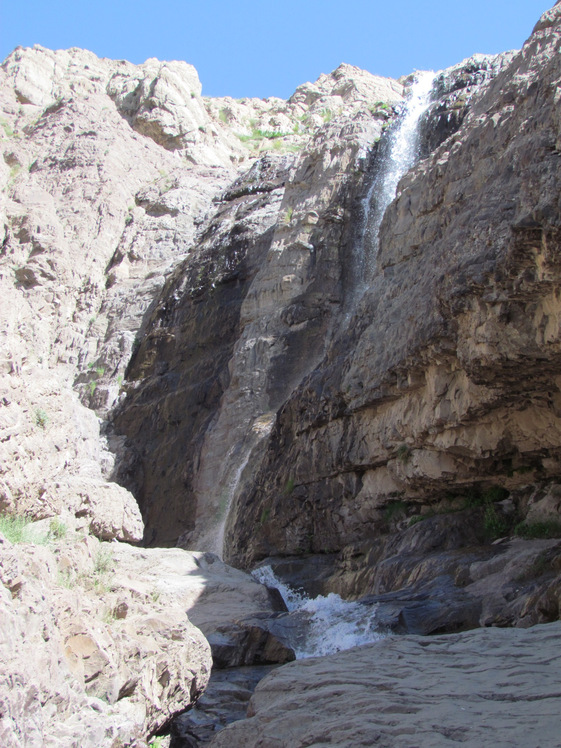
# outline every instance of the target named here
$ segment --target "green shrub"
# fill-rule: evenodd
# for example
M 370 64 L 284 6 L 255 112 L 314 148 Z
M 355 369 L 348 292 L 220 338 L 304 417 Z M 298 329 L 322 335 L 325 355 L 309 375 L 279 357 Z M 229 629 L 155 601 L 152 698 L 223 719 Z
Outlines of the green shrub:
M 495 485 L 493 485 L 483 492 L 482 497 L 484 504 L 495 503 L 501 501 L 505 499 L 509 496 L 509 491 L 503 487 Z
M 270 508 L 263 508 L 260 518 L 260 523 L 261 525 L 265 524 L 268 520 L 270 516 Z
M 237 136 L 242 142 L 257 141 L 265 139 L 273 140 L 283 138 L 291 133 L 287 133 L 279 131 L 274 131 L 262 130 L 257 128 L 253 128 L 251 135 L 238 134 Z
M 279 131 L 272 131 L 256 129 L 253 132 L 254 136 L 269 139 L 275 139 L 284 137 L 290 133 L 286 133 Z
M 295 483 L 294 478 L 290 477 L 286 482 L 285 486 L 284 491 L 283 490 L 284 495 L 290 495 L 294 489 Z
M 67 533 L 67 528 L 65 523 L 58 518 L 52 518 L 49 524 L 49 539 L 61 539 L 65 537 Z
M 400 500 L 396 500 L 388 503 L 384 510 L 384 518 L 387 523 L 397 518 L 401 518 L 406 515 L 407 507 L 408 506 L 406 502 Z
M 76 584 L 76 577 L 71 571 L 67 570 L 59 570 L 57 577 L 57 583 L 61 586 L 67 589 L 73 589 Z
M 45 429 L 49 422 L 49 418 L 46 412 L 42 408 L 37 408 L 35 412 L 35 423 L 39 428 Z
M 14 136 L 14 131 L 6 119 L 0 118 L 0 125 L 4 130 L 4 132 L 7 138 L 10 138 Z
M 10 542 L 14 544 L 24 542 L 25 538 L 27 525 L 29 524 L 30 520 L 23 516 L 13 515 L 9 515 L 0 515 L 0 533 Z
M 401 444 L 398 448 L 396 453 L 397 459 L 404 463 L 408 462 L 411 456 L 411 451 L 410 447 L 406 444 Z
M 556 520 L 546 520 L 548 521 L 529 523 L 525 522 L 521 522 L 514 527 L 514 532 L 518 537 L 527 538 L 553 538 L 561 536 L 561 523 Z
M 502 537 L 508 530 L 508 524 L 497 512 L 495 507 L 490 503 L 485 509 L 484 520 L 484 527 L 487 534 L 494 538 Z
M 113 558 L 110 550 L 106 546 L 101 546 L 97 552 L 94 561 L 94 573 L 100 575 L 107 574 L 112 570 Z

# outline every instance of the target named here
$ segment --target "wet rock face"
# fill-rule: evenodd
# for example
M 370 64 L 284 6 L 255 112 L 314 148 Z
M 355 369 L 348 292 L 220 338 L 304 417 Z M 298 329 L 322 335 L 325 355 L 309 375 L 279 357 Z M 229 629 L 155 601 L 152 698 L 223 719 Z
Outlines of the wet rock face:
M 494 56 L 476 55 L 440 73 L 436 79 L 433 89 L 433 97 L 436 103 L 424 119 L 420 129 L 420 151 L 422 157 L 426 157 L 460 128 L 471 107 L 472 100 L 491 79 L 507 66 L 514 55 L 513 51 Z
M 213 547 L 228 505 L 250 455 L 271 428 L 276 411 L 297 384 L 321 360 L 347 295 L 352 292 L 346 265 L 352 231 L 346 220 L 355 210 L 353 195 L 365 168 L 368 144 L 380 136 L 385 118 L 375 116 L 359 99 L 353 117 L 346 115 L 325 123 L 303 154 L 267 154 L 222 192 L 214 214 L 202 228 L 190 258 L 175 270 L 146 323 L 145 333 L 126 373 L 135 384 L 114 417 L 115 432 L 127 438 L 118 478 L 136 494 L 148 527 L 147 543 L 181 543 L 189 547 Z
M 556 85 L 559 76 L 560 10 L 557 5 L 546 28 L 539 27 L 523 48 L 473 102 L 461 127 L 401 181 L 398 198 L 389 208 L 382 224 L 376 275 L 345 335 L 335 341 L 323 361 L 281 408 L 260 469 L 237 503 L 232 518 L 228 557 L 244 565 L 270 555 L 336 551 L 347 544 L 385 533 L 384 510 L 389 503 L 400 500 L 428 508 L 448 496 L 464 496 L 475 486 L 482 493 L 496 485 L 509 492 L 535 482 L 558 479 L 560 470 L 559 371 L 559 194 L 559 128 Z M 524 499 L 516 503 L 524 518 Z

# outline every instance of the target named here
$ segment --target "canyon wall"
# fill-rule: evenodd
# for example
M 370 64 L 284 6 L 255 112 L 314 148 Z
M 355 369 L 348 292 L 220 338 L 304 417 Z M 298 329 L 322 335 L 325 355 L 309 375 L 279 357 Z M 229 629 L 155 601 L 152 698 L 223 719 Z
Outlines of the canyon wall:
M 238 505 L 238 497 L 248 492 L 243 475 L 254 476 L 279 412 L 310 373 L 323 371 L 323 360 L 338 339 L 350 340 L 356 327 L 353 317 L 364 290 L 364 278 L 372 274 L 368 267 L 366 198 L 382 162 L 383 127 L 396 115 L 393 107 L 412 84 L 412 76 L 400 85 L 343 66 L 319 82 L 324 98 L 335 84 L 344 92 L 346 109 L 326 121 L 301 153 L 269 154 L 259 160 L 219 197 L 216 212 L 203 228 L 193 253 L 173 274 L 147 320 L 145 333 L 127 371 L 130 387 L 113 420 L 115 433 L 127 436 L 117 479 L 132 490 L 138 500 L 149 529 L 144 540 L 151 544 L 178 542 L 186 547 L 222 551 L 223 529 L 229 507 L 234 507 L 225 535 L 232 533 L 231 519 L 239 506 L 250 527 L 271 509 L 260 505 L 257 516 Z M 422 149 L 425 153 L 458 128 L 477 97 L 510 59 L 509 55 L 492 58 L 477 56 L 439 76 L 437 98 L 423 132 Z M 274 467 L 282 496 L 293 477 Z M 289 500 L 290 511 L 298 513 L 301 503 Z M 253 542 L 240 535 L 236 541 L 253 548 Z M 301 428 L 301 415 L 294 416 L 293 428 Z
M 458 128 L 400 182 L 398 196 L 384 216 L 374 276 L 345 332 L 332 341 L 321 364 L 299 385 L 279 412 L 259 469 L 247 480 L 232 513 L 227 556 L 236 563 L 249 564 L 267 556 L 333 552 L 387 533 L 387 506 L 399 503 L 400 519 L 457 509 L 477 497 L 485 504 L 490 491 L 500 500 L 511 494 L 511 506 L 492 508 L 496 513 L 516 509 L 521 520 L 531 504 L 544 497 L 547 485 L 560 479 L 559 370 L 559 49 L 561 9 L 557 6 L 543 17 L 523 49 L 472 99 L 470 111 Z M 551 499 L 542 506 L 546 515 L 557 503 Z
M 346 64 L 297 89 L 290 99 L 205 99 L 195 69 L 186 63 L 149 60 L 142 65 L 100 59 L 86 51 L 17 48 L 0 67 L 0 221 L 0 369 L 0 518 L 28 521 L 31 534 L 21 543 L 0 536 L 0 600 L 9 635 L 0 649 L 5 685 L 0 691 L 0 732 L 6 745 L 53 735 L 64 723 L 68 745 L 87 722 L 89 745 L 140 745 L 198 697 L 208 679 L 211 651 L 185 611 L 212 641 L 216 660 L 243 662 L 248 650 L 274 650 L 284 661 L 294 654 L 269 638 L 265 624 L 240 620 L 248 597 L 260 622 L 278 611 L 263 588 L 204 551 L 213 550 L 241 569 L 269 561 L 280 575 L 314 593 L 334 591 L 384 609 L 392 631 L 435 633 L 487 625 L 527 626 L 559 618 L 561 592 L 560 198 L 561 4 L 542 17 L 521 52 L 472 57 L 436 75 L 430 104 L 419 122 L 417 164 L 403 177 L 374 237 L 378 180 L 416 76 L 385 80 Z M 205 595 L 226 593 L 228 615 L 205 613 Z M 259 639 L 238 653 L 231 641 L 248 640 Z M 34 650 L 45 667 L 39 679 L 34 672 Z

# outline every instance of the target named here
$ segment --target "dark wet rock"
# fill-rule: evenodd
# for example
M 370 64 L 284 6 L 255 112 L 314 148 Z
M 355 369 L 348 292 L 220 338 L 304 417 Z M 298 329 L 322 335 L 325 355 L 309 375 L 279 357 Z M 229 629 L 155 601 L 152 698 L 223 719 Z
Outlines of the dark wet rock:
M 204 694 L 193 708 L 176 718 L 171 726 L 171 735 L 170 748 L 195 748 L 208 744 L 215 734 L 232 722 L 245 718 L 249 701 L 258 682 L 273 670 L 271 666 L 256 666 L 222 670 L 213 670 L 208 686 Z

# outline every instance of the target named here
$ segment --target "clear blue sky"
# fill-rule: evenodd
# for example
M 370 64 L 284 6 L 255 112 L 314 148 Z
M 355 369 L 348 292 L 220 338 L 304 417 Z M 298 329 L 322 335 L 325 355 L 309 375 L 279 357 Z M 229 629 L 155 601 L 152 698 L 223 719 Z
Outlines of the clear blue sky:
M 286 0 L 279 2 L 261 0 L 16 0 L 0 0 L 0 59 L 4 59 L 17 45 L 30 46 L 36 43 L 55 49 L 75 46 L 89 49 L 98 55 L 140 63 L 149 57 L 186 60 L 197 67 L 205 96 L 279 96 L 286 99 L 298 85 L 347 62 L 380 75 L 398 77 L 415 69 L 442 69 L 476 52 L 494 53 L 522 46 L 542 12 L 553 6 L 556 0 L 385 0 Z

